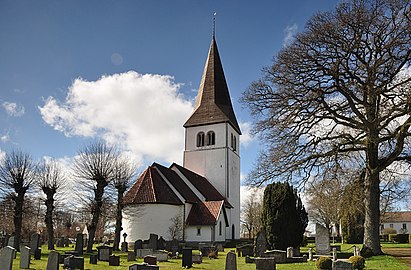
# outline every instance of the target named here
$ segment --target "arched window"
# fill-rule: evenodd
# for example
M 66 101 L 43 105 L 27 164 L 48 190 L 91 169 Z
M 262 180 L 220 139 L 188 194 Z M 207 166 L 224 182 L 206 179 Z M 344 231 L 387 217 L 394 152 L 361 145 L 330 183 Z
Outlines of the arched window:
M 207 145 L 215 145 L 215 133 L 213 131 L 209 131 L 207 134 Z
M 205 135 L 204 132 L 201 132 L 197 134 L 197 147 L 201 147 L 204 146 L 205 139 Z

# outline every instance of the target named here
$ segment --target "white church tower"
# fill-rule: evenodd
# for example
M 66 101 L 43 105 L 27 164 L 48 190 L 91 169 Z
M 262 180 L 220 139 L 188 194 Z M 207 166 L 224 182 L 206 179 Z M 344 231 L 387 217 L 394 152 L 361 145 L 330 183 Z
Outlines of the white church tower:
M 184 162 L 183 167 L 187 168 L 208 179 L 213 185 L 234 208 L 227 209 L 228 223 L 226 229 L 226 239 L 240 239 L 240 157 L 239 136 L 241 133 L 239 125 L 235 116 L 216 43 L 214 35 L 213 36 L 203 74 L 193 114 L 189 118 L 184 125 L 185 129 L 185 141 Z

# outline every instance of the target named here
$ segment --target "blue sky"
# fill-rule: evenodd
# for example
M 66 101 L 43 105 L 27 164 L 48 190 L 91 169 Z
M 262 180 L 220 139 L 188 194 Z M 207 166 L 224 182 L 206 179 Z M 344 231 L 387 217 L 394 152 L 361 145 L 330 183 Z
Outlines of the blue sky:
M 71 0 L 63 1 L 1 0 L 0 8 L 0 152 L 15 148 L 30 152 L 35 159 L 49 156 L 70 161 L 82 147 L 95 138 L 101 137 L 112 142 L 120 142 L 124 148 L 143 168 L 155 161 L 167 165 L 174 161 L 181 164 L 184 139 L 183 123 L 190 115 L 201 77 L 211 39 L 212 15 L 216 11 L 216 38 L 236 114 L 244 133 L 241 150 L 243 176 L 249 172 L 257 156 L 259 145 L 258 139 L 247 136 L 252 120 L 249 113 L 239 102 L 241 94 L 253 80 L 258 79 L 262 67 L 270 64 L 272 58 L 296 32 L 303 31 L 306 21 L 318 11 L 332 10 L 340 1 L 333 0 L 245 1 L 224 0 L 214 1 L 186 0 L 167 1 L 163 0 L 131 1 Z

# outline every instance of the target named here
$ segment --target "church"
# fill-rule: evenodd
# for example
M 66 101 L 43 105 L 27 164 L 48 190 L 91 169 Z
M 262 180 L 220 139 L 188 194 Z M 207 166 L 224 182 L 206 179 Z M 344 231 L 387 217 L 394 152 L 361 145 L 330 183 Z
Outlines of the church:
M 167 167 L 154 163 L 145 170 L 125 195 L 123 213 L 123 232 L 127 233 L 129 242 L 133 242 L 139 239 L 147 239 L 152 232 L 167 240 L 176 239 L 192 243 L 205 242 L 222 242 L 240 238 L 240 155 L 239 138 L 241 131 L 234 112 L 216 42 L 213 35 L 199 89 L 194 110 L 192 114 L 184 124 L 185 132 L 185 146 L 183 156 L 183 165 L 173 164 Z

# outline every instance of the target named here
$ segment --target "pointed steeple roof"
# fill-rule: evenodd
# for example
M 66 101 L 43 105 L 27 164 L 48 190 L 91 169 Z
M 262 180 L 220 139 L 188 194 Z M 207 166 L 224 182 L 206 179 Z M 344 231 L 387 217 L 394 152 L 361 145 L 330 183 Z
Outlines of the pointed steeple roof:
M 203 74 L 193 114 L 189 118 L 184 125 L 184 127 L 189 127 L 210 124 L 222 123 L 226 122 L 230 123 L 235 130 L 241 135 L 241 131 L 234 113 L 222 65 L 214 36 L 213 36 Z

